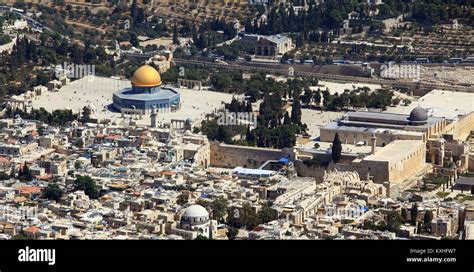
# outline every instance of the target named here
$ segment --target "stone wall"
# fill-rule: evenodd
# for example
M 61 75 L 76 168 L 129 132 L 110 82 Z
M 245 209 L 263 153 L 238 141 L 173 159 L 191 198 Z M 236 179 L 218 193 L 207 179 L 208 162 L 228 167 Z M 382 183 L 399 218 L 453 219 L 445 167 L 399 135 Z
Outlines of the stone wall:
M 251 168 L 258 168 L 268 160 L 277 160 L 286 155 L 284 151 L 280 149 L 276 149 L 252 147 L 232 145 L 229 145 L 216 142 L 212 142 L 211 145 L 210 164 L 215 167 L 232 168 L 240 166 L 240 167 Z
M 404 181 L 420 170 L 425 166 L 426 156 L 426 146 L 422 141 L 420 143 L 411 147 L 409 151 L 406 152 L 406 156 L 400 161 L 395 163 L 391 163 L 388 161 L 379 161 L 367 159 L 358 160 L 354 160 L 351 164 L 353 171 L 357 171 L 363 180 L 367 175 L 373 176 L 373 182 L 380 183 L 388 182 L 393 183 L 399 183 Z
M 206 144 L 200 147 L 193 155 L 193 157 L 194 161 L 193 166 L 202 168 L 207 169 L 208 165 L 209 167 L 210 155 L 210 147 L 208 143 L 206 143 Z
M 470 172 L 474 172 L 474 154 L 470 154 L 469 156 L 468 165 L 468 169 Z
M 450 124 L 445 128 L 444 133 L 445 134 L 453 135 L 453 138 L 459 140 L 465 140 L 474 129 L 474 111 L 469 114 L 461 118 L 456 122 L 454 122 Z
M 301 160 L 297 160 L 293 162 L 298 176 L 308 177 L 312 177 L 316 178 L 316 181 L 319 182 L 323 181 L 323 178 L 326 172 L 326 167 L 312 166 L 305 165 L 303 161 Z

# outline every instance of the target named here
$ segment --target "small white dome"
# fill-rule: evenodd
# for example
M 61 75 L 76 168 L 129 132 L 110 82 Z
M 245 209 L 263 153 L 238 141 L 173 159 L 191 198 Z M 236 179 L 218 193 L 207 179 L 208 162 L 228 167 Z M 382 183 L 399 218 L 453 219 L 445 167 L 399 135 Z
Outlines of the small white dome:
M 199 205 L 193 205 L 186 208 L 184 213 L 183 216 L 188 217 L 204 217 L 209 216 L 209 214 L 207 210 L 203 207 Z

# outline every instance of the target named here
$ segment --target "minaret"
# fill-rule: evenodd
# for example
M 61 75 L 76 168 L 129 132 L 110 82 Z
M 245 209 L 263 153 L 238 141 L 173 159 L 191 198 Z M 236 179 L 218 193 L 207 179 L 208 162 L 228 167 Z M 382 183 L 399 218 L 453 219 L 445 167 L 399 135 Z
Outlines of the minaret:
M 375 154 L 376 142 L 376 138 L 377 140 L 375 133 L 372 134 L 371 143 L 371 154 Z
M 151 121 L 150 127 L 151 126 L 153 128 L 157 128 L 157 114 L 155 108 L 153 108 L 150 115 Z

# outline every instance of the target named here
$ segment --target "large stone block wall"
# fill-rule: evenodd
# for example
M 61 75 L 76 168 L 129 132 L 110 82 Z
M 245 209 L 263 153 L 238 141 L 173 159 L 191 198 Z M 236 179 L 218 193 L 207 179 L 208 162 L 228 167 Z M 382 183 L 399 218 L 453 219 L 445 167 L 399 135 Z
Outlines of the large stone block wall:
M 342 171 L 356 171 L 365 180 L 368 174 L 374 182 L 381 183 L 387 182 L 396 183 L 402 182 L 420 170 L 425 166 L 426 156 L 426 146 L 421 140 L 419 145 L 413 147 L 412 152 L 407 153 L 407 156 L 400 162 L 396 164 L 391 164 L 387 161 L 374 161 L 352 158 L 353 161 L 345 161 L 336 165 L 336 168 Z M 212 142 L 210 150 L 210 158 L 211 166 L 227 168 L 233 168 L 239 166 L 249 168 L 258 168 L 268 160 L 277 160 L 282 157 L 289 155 L 293 157 L 295 156 L 286 150 L 262 148 L 229 145 Z M 305 176 L 314 177 L 318 180 L 322 180 L 326 169 L 325 167 L 311 166 L 305 165 L 302 159 L 294 160 L 295 169 L 299 176 Z M 312 156 L 323 161 L 328 158 L 322 155 L 320 156 Z
M 390 172 L 390 182 L 395 183 L 399 183 L 407 179 L 412 176 L 417 172 L 421 170 L 425 166 L 426 158 L 426 145 L 423 143 L 415 149 L 410 155 L 402 160 L 401 166 L 395 165 L 391 166 Z
M 318 182 L 322 181 L 326 171 L 326 167 L 311 166 L 305 165 L 303 161 L 301 160 L 296 160 L 294 163 L 295 168 L 298 175 L 299 176 L 308 177 L 312 177 L 316 178 L 317 183 Z
M 210 165 L 216 167 L 233 168 L 238 166 L 248 168 L 259 168 L 262 164 L 268 160 L 277 160 L 286 155 L 283 151 L 279 149 L 275 149 L 251 147 L 244 146 L 230 145 L 223 144 L 216 142 L 212 142 L 211 144 Z
M 465 116 L 457 121 L 450 124 L 445 128 L 444 133 L 447 134 L 453 135 L 453 138 L 456 139 L 461 140 L 465 140 L 470 134 L 474 129 L 474 112 L 471 112 L 471 113 L 466 116 Z
M 395 183 L 399 183 L 404 181 L 424 167 L 426 159 L 426 145 L 421 141 L 420 144 L 413 147 L 410 152 L 407 153 L 407 156 L 395 164 L 391 164 L 387 161 L 380 161 L 362 160 L 351 163 L 354 168 L 353 170 L 358 172 L 362 179 L 368 175 L 368 174 L 373 177 L 374 182 L 381 183 L 386 182 Z

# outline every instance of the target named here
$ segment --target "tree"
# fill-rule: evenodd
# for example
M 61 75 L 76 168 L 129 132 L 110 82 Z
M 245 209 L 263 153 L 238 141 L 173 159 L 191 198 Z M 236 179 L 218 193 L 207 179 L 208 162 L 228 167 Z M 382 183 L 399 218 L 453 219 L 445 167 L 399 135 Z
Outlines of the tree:
M 173 26 L 173 44 L 178 45 L 179 45 L 178 34 L 178 30 L 176 22 L 175 22 Z
M 51 76 L 49 74 L 45 73 L 39 73 L 36 78 L 36 84 L 39 85 L 43 85 L 45 86 L 50 80 L 51 82 Z
M 314 95 L 313 99 L 314 101 L 317 105 L 318 106 L 320 105 L 321 101 L 321 93 L 318 88 L 318 91 L 315 92 Z
M 242 222 L 245 227 L 252 228 L 258 225 L 258 220 L 257 216 L 250 203 L 247 202 L 243 204 L 242 208 L 242 212 L 241 214 L 242 218 Z
M 33 178 L 30 171 L 28 166 L 26 162 L 25 162 L 23 166 L 20 170 L 19 173 L 19 177 L 20 181 L 31 181 Z
M 396 211 L 392 211 L 388 214 L 387 219 L 387 230 L 393 232 L 398 233 L 400 229 L 400 227 L 403 221 L 401 215 Z
M 301 97 L 301 102 L 302 102 L 308 106 L 310 105 L 313 99 L 313 93 L 309 88 L 305 88 L 304 94 Z
M 420 222 L 417 224 L 414 225 L 417 226 L 417 233 L 419 234 L 423 232 L 423 230 L 422 223 Z
M 255 139 L 255 133 L 250 128 L 250 126 L 247 126 L 246 134 L 246 138 L 245 138 L 248 143 L 254 145 Z
M 199 199 L 197 199 L 195 203 L 197 205 L 203 206 L 203 207 L 207 209 L 205 210 L 211 211 L 211 202 L 207 200 L 205 200 L 201 198 Z
M 228 230 L 226 234 L 228 239 L 229 240 L 236 240 L 234 239 L 238 236 L 239 230 L 238 228 L 231 227 L 229 228 L 228 229 Z
M 424 221 L 425 225 L 430 224 L 431 224 L 431 222 L 433 219 L 433 215 L 432 211 L 428 210 L 427 212 L 426 210 L 424 217 Z
M 401 215 L 404 223 L 405 222 L 408 220 L 407 210 L 404 208 L 401 209 Z
M 79 148 L 83 148 L 84 146 L 84 142 L 82 138 L 80 138 L 76 141 L 75 146 Z
M 245 202 L 242 206 L 242 208 L 230 208 L 228 214 L 228 222 L 233 226 L 241 227 L 242 226 L 246 228 L 251 229 L 258 225 L 258 219 L 257 215 L 253 209 L 249 202 Z
M 79 169 L 83 166 L 82 165 L 81 161 L 77 161 L 79 160 L 75 161 L 74 166 L 75 169 Z
M 285 112 L 283 124 L 287 125 L 291 125 L 291 119 L 288 113 L 289 112 Z
M 83 106 L 82 113 L 82 120 L 80 120 L 84 123 L 88 123 L 90 120 L 91 115 L 92 113 L 89 107 L 85 106 L 84 108 Z
M 213 240 L 209 238 L 200 234 L 194 239 L 197 240 Z
M 272 209 L 268 203 L 265 203 L 262 207 L 262 208 L 258 213 L 258 218 L 260 223 L 267 223 L 271 221 L 276 220 L 278 215 L 276 210 Z
M 177 201 L 176 203 L 181 206 L 187 203 L 188 203 L 189 199 L 189 193 L 186 191 L 182 192 L 179 196 L 178 194 Z
M 212 202 L 211 207 L 213 218 L 217 220 L 220 220 L 227 215 L 228 206 L 228 202 L 225 198 L 221 197 L 219 197 Z
M 50 200 L 54 200 L 57 201 L 62 197 L 63 193 L 63 192 L 57 184 L 51 183 L 53 184 L 49 184 L 47 188 L 43 191 L 42 197 Z
M 139 45 L 139 40 L 137 34 L 132 32 L 131 34 L 130 32 L 130 42 L 134 47 L 138 47 Z
M 332 148 L 331 156 L 334 163 L 338 163 L 340 161 L 342 150 L 342 146 L 338 133 L 336 133 L 333 141 Z
M 418 213 L 418 207 L 417 203 L 414 203 L 411 209 L 410 214 L 412 224 L 416 226 Z
M 133 20 L 135 20 L 138 14 L 138 5 L 137 0 L 133 0 L 131 7 L 130 13 Z
M 80 190 L 84 191 L 85 194 L 89 196 L 89 198 L 94 199 L 99 197 L 99 190 L 95 182 L 91 177 L 87 176 L 78 176 L 75 181 L 74 184 L 74 189 L 75 191 Z
M 16 170 L 14 166 L 13 166 L 10 172 L 10 178 L 15 178 L 16 176 Z
M 291 115 L 291 119 L 292 123 L 296 125 L 300 125 L 301 123 L 301 115 L 302 117 L 301 108 L 300 98 L 301 97 L 298 96 L 294 97 L 293 102 Z
M 427 231 L 431 232 L 431 222 L 433 219 L 433 215 L 432 211 L 429 210 L 425 212 L 424 219 L 424 227 Z
M 10 175 L 9 175 L 4 172 L 0 172 L 0 180 L 6 180 L 10 179 Z

